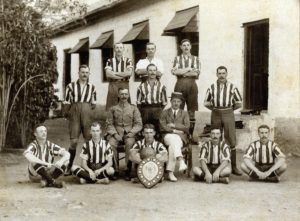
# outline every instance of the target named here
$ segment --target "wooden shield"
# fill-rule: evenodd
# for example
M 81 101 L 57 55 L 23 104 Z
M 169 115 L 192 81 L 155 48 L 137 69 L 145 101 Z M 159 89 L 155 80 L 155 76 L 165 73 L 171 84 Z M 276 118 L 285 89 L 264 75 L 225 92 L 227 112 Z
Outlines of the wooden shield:
M 142 161 L 139 165 L 137 171 L 137 175 L 141 183 L 147 188 L 151 188 L 157 184 L 161 179 L 164 174 L 164 164 L 155 158 L 154 157 L 150 157 L 143 160 Z

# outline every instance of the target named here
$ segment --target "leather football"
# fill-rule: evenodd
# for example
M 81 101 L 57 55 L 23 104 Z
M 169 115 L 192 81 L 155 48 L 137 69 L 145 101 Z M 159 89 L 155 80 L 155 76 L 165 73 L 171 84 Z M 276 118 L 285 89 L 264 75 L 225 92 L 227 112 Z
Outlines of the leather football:
M 155 157 L 156 154 L 154 149 L 153 149 L 149 147 L 147 148 L 143 148 L 140 153 L 140 156 L 142 160 L 147 158 L 150 157 Z

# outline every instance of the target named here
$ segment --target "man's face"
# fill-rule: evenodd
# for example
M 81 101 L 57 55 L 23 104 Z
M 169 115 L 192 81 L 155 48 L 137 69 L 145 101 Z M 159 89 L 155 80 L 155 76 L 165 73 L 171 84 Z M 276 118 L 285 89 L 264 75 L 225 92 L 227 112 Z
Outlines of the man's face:
M 90 74 L 89 69 L 90 68 L 80 68 L 79 73 L 79 79 L 82 81 L 87 81 L 89 77 Z
M 119 97 L 120 101 L 125 102 L 127 101 L 129 97 L 129 93 L 128 89 L 123 89 L 125 90 L 120 90 L 119 93 Z
M 146 50 L 147 56 L 151 57 L 155 57 L 154 56 L 156 49 L 155 45 L 149 44 L 151 45 L 147 45 L 146 48 Z
M 217 73 L 217 77 L 220 82 L 224 83 L 226 81 L 228 73 L 227 72 L 225 69 L 218 69 Z
M 114 47 L 115 54 L 118 56 L 122 56 L 123 54 L 124 48 L 123 44 L 116 44 Z
M 258 132 L 259 138 L 260 136 L 260 141 L 263 143 L 267 143 L 267 142 L 269 139 L 270 132 L 269 129 L 265 128 L 260 128 Z
M 187 54 L 190 53 L 191 49 L 191 44 L 188 42 L 183 42 L 180 47 L 182 51 L 182 52 Z
M 147 71 L 148 73 L 149 80 L 150 79 L 155 79 L 157 75 L 157 68 L 154 66 L 149 66 Z
M 175 110 L 179 109 L 182 102 L 183 101 L 179 98 L 173 98 L 171 101 L 171 107 Z
M 92 139 L 96 140 L 100 139 L 101 135 L 101 131 L 102 133 L 100 126 L 98 125 L 96 126 L 91 126 L 91 128 L 90 132 L 92 136 Z
M 213 129 L 211 132 L 211 139 L 214 144 L 220 143 L 219 142 L 221 137 L 221 133 L 220 129 Z
M 153 129 L 149 128 L 145 128 L 143 131 L 143 135 L 145 139 L 146 142 L 150 142 L 148 141 L 152 142 L 154 140 L 155 132 Z
M 36 139 L 41 140 L 46 140 L 47 138 L 47 128 L 44 126 L 41 126 L 37 127 L 34 134 L 36 138 Z

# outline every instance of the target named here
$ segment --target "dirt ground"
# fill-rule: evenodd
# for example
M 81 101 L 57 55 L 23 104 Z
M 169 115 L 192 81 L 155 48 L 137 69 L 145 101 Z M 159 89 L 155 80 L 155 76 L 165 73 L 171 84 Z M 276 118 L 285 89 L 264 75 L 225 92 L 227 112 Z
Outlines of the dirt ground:
M 282 181 L 278 184 L 254 182 L 248 182 L 246 176 L 238 177 L 232 176 L 230 185 L 218 184 L 209 185 L 193 181 L 185 175 L 180 175 L 177 184 L 165 181 L 151 189 L 146 189 L 140 184 L 135 184 L 121 180 L 115 181 L 107 185 L 96 184 L 92 185 L 80 185 L 76 179 L 71 177 L 63 177 L 67 184 L 65 189 L 40 188 L 38 183 L 29 183 L 27 175 L 27 163 L 22 155 L 22 151 L 15 151 L 0 154 L 0 221 L 11 220 L 15 221 L 20 220 L 56 220 L 141 220 L 145 221 L 162 220 L 217 220 L 221 221 L 228 220 L 257 220 L 261 221 L 268 220 L 300 220 L 300 159 L 288 155 L 288 170 L 282 177 Z M 49 139 L 64 147 L 68 147 L 68 136 L 67 121 L 62 119 L 48 121 L 49 129 Z M 195 156 L 194 162 L 198 161 Z M 242 154 L 239 153 L 239 160 Z

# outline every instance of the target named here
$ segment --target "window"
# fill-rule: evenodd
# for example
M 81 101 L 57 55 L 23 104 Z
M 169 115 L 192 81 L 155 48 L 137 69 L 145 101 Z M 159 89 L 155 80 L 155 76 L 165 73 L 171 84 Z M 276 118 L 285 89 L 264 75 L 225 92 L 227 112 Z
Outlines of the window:
M 80 65 L 84 64 L 89 65 L 89 39 L 87 38 L 83 38 L 85 39 L 80 39 L 78 43 L 71 49 L 69 53 L 78 53 L 79 55 L 79 61 Z

